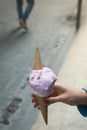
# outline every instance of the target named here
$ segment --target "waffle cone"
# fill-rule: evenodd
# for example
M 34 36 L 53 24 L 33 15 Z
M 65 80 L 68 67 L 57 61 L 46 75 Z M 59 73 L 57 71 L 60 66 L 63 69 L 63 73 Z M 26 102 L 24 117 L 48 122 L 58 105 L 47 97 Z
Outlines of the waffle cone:
M 47 105 L 44 104 L 45 97 L 41 97 L 36 95 L 36 97 L 38 101 L 42 115 L 46 124 L 48 123 L 48 109 Z M 43 67 L 40 54 L 39 49 L 40 48 L 36 47 L 35 57 L 34 61 L 33 70 L 39 70 L 43 68 Z

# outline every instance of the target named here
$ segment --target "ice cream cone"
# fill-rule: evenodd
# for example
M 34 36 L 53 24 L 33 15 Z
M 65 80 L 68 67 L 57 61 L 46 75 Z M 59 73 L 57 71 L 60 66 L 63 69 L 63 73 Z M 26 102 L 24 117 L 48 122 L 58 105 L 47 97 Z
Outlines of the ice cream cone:
M 45 97 L 41 97 L 36 95 L 36 97 L 38 101 L 42 115 L 46 124 L 48 123 L 48 108 L 44 103 Z M 35 57 L 34 62 L 33 70 L 39 70 L 43 68 L 43 67 L 40 55 L 39 49 L 40 48 L 36 47 Z

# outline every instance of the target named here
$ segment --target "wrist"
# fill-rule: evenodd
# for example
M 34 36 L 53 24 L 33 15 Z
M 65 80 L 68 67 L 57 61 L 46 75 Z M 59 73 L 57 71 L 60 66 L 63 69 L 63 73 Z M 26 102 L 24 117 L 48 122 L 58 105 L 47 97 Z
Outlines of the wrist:
M 87 88 L 82 88 L 83 91 L 85 95 L 84 102 L 83 104 L 83 101 L 81 105 L 80 103 L 77 107 L 80 113 L 85 117 L 87 117 Z
M 87 88 L 82 88 L 82 90 L 84 90 L 87 94 Z
M 83 105 L 87 105 L 87 88 L 82 88 L 83 93 L 82 96 L 81 104 Z

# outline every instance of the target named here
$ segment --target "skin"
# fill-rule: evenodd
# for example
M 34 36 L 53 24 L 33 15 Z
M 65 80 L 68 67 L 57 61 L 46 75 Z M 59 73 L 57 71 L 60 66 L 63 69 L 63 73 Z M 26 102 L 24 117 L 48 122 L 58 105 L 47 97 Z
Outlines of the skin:
M 44 102 L 45 105 L 50 105 L 54 103 L 60 102 L 70 105 L 75 106 L 80 104 L 81 105 L 87 105 L 87 93 L 83 90 L 79 88 L 77 88 L 67 87 L 59 84 L 55 84 L 54 87 L 54 91 L 49 97 L 48 96 Z M 36 96 L 33 94 L 32 95 L 32 103 L 33 103 L 35 108 L 40 109 L 39 106 Z

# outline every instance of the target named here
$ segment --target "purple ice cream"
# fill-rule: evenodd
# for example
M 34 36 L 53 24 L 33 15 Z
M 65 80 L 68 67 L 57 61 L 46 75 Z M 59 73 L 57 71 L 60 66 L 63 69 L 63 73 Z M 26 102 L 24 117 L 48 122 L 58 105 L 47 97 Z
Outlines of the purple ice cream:
M 53 85 L 54 83 L 57 79 L 56 75 L 54 74 L 52 70 L 46 67 L 42 67 L 44 68 L 41 70 L 32 70 L 30 74 L 29 75 L 29 81 L 30 87 L 34 89 L 40 96 L 45 97 L 50 95 L 53 91 Z

